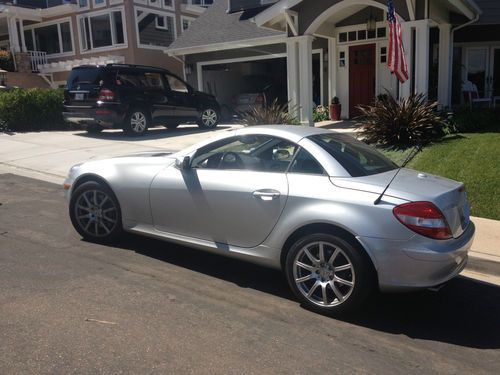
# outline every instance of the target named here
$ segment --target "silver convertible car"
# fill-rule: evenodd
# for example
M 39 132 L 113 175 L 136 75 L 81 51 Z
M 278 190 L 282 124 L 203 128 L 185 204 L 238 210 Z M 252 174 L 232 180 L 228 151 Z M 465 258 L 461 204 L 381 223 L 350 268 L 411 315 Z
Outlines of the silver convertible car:
M 383 291 L 408 290 L 438 286 L 459 274 L 465 266 L 475 230 L 473 223 L 469 221 L 469 208 L 463 183 L 398 167 L 375 150 L 350 136 L 323 129 L 297 126 L 263 126 L 244 128 L 227 132 L 177 153 L 152 152 L 83 163 L 72 167 L 64 184 L 69 201 L 69 212 L 74 228 L 86 239 L 99 242 L 115 240 L 125 231 L 173 242 L 283 270 L 294 293 L 305 306 L 320 312 L 343 312 L 359 305 L 376 287 Z

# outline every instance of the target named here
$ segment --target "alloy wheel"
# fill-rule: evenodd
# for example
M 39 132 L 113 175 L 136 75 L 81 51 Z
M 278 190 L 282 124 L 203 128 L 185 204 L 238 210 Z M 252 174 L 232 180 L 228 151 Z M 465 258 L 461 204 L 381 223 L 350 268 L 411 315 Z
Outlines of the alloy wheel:
M 130 126 L 131 130 L 135 133 L 141 133 L 145 131 L 146 130 L 147 122 L 146 116 L 141 112 L 134 112 L 130 117 Z
M 218 118 L 217 117 L 217 112 L 214 110 L 210 108 L 203 110 L 201 117 L 202 122 L 205 127 L 209 128 L 214 127 L 217 123 Z
M 310 302 L 321 307 L 332 307 L 337 306 L 343 303 L 350 297 L 355 285 L 355 274 L 353 265 L 346 252 L 339 247 L 329 242 L 320 241 L 309 243 L 298 251 L 293 263 L 293 278 L 296 285 L 301 294 Z
M 99 237 L 105 237 L 112 233 L 118 223 L 118 211 L 112 198 L 104 192 L 100 190 L 86 190 L 76 200 L 74 208 L 74 212 L 77 223 L 84 232 L 92 236 Z

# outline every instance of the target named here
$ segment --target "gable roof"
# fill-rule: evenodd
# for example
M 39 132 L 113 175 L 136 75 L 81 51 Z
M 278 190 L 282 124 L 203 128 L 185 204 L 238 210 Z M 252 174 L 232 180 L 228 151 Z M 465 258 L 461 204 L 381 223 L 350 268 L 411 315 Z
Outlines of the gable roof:
M 266 7 L 227 14 L 227 0 L 214 0 L 214 3 L 181 34 L 170 46 L 166 52 L 172 55 L 181 55 L 199 52 L 200 48 L 207 51 L 227 48 L 226 44 L 236 45 L 243 48 L 248 41 L 263 42 L 270 45 L 273 39 L 278 40 L 286 35 L 281 32 L 260 28 L 253 22 L 252 18 Z M 248 45 L 256 45 L 254 43 Z

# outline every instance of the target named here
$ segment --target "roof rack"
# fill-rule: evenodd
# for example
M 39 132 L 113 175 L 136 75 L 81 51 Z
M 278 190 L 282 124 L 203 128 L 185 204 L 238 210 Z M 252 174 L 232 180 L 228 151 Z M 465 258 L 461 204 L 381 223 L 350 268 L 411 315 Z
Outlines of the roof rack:
M 106 64 L 106 66 L 113 67 L 122 67 L 139 68 L 156 70 L 163 71 L 168 71 L 168 70 L 163 68 L 150 66 L 146 65 L 131 64 L 119 63 L 112 63 L 110 64 Z

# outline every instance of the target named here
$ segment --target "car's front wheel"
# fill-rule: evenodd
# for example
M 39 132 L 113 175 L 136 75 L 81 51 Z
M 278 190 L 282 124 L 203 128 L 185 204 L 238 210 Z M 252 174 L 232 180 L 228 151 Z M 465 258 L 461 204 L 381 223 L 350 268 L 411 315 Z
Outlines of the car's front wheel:
M 305 236 L 294 243 L 287 254 L 285 271 L 289 285 L 296 296 L 307 308 L 323 313 L 341 313 L 353 309 L 361 304 L 373 289 L 374 285 L 371 264 L 365 255 L 357 248 L 342 238 L 328 234 L 318 233 Z
M 102 183 L 94 181 L 90 181 L 82 184 L 76 188 L 71 197 L 70 202 L 70 217 L 73 225 L 78 232 L 84 238 L 96 242 L 109 242 L 117 239 L 122 233 L 121 211 L 118 201 L 111 189 Z
M 149 118 L 149 114 L 144 110 L 140 109 L 132 109 L 127 116 L 123 128 L 126 134 L 133 136 L 139 136 L 144 135 L 147 131 L 150 122 Z
M 198 126 L 203 129 L 213 129 L 217 127 L 219 120 L 219 114 L 217 110 L 211 107 L 207 107 L 200 111 L 198 122 Z

